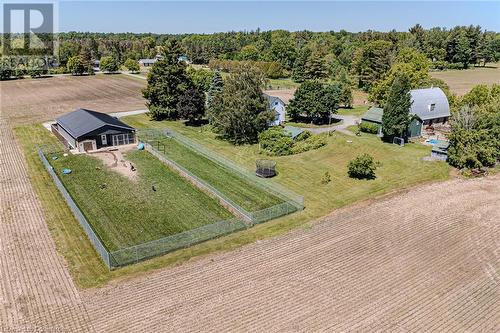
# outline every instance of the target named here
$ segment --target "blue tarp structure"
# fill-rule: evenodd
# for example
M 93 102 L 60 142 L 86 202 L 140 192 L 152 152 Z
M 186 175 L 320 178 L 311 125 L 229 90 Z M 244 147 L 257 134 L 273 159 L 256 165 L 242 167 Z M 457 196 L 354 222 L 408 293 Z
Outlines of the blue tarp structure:
M 73 171 L 70 169 L 64 169 L 63 168 L 62 173 L 66 175 L 71 173 Z

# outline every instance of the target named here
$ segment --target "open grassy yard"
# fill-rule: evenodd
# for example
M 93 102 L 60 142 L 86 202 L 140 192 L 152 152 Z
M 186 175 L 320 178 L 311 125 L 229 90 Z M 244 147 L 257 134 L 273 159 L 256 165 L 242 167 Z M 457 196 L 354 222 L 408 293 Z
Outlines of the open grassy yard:
M 489 85 L 496 84 L 500 84 L 500 64 L 491 64 L 486 67 L 475 67 L 465 70 L 451 70 L 430 72 L 431 76 L 445 81 L 452 92 L 458 95 L 463 95 L 472 89 L 475 85 L 484 84 Z
M 360 118 L 365 114 L 369 107 L 368 105 L 358 105 L 351 108 L 339 108 L 337 112 L 337 114 L 342 115 L 350 115 L 355 116 Z
M 250 212 L 264 209 L 283 202 L 284 200 L 264 190 L 249 179 L 229 167 L 221 165 L 198 153 L 173 139 L 165 137 L 159 141 L 164 145 L 165 155 L 172 160 L 186 169 L 192 174 L 203 180 L 239 206 Z
M 298 155 L 277 158 L 279 175 L 274 180 L 305 196 L 305 210 L 229 235 L 110 272 L 104 266 L 45 170 L 36 153 L 35 144 L 54 142 L 56 139 L 40 125 L 26 125 L 15 128 L 16 138 L 24 151 L 31 181 L 44 210 L 45 217 L 60 253 L 65 257 L 74 280 L 79 286 L 84 288 L 100 286 L 113 279 L 136 276 L 150 270 L 185 261 L 197 256 L 215 252 L 234 249 L 257 240 L 279 235 L 329 213 L 334 209 L 362 200 L 373 198 L 392 191 L 412 186 L 420 183 L 448 179 L 450 168 L 444 162 L 425 162 L 420 159 L 430 154 L 430 147 L 414 144 L 401 147 L 383 143 L 374 135 L 364 135 L 360 137 L 350 137 L 337 133 L 329 138 L 329 144 L 325 147 Z M 229 143 L 217 139 L 214 134 L 199 128 L 186 126 L 179 122 L 152 122 L 144 115 L 125 118 L 126 122 L 137 127 L 169 127 L 250 170 L 254 169 L 255 159 L 262 158 L 257 145 L 234 146 Z M 347 162 L 364 151 L 371 154 L 382 164 L 377 171 L 377 177 L 374 181 L 355 180 L 347 177 Z M 332 180 L 329 184 L 321 185 L 321 179 L 326 170 L 331 174 Z
M 49 161 L 65 186 L 109 251 L 140 244 L 234 217 L 214 199 L 199 190 L 148 152 L 135 150 L 126 154 L 126 159 L 136 167 L 138 175 L 137 182 L 111 170 L 96 158 L 89 155 L 70 155 L 65 157 L 61 154 L 49 154 Z M 69 175 L 62 175 L 61 170 L 68 167 L 73 172 Z M 57 156 L 58 160 L 52 160 L 50 156 Z

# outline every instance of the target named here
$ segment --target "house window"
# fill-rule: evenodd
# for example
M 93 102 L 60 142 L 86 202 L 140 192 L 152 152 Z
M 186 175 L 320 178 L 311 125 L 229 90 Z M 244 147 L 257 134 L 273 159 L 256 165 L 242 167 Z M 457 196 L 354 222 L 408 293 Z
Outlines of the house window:
M 107 145 L 107 138 L 105 134 L 103 134 L 102 136 L 101 134 L 101 139 L 102 145 Z
M 435 103 L 433 103 L 429 105 L 429 111 L 431 112 L 435 111 Z

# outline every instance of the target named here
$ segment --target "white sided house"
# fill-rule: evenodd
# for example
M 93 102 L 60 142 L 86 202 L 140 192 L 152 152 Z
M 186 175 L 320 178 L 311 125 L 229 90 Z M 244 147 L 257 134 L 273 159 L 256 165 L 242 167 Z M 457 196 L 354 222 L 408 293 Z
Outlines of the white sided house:
M 270 123 L 270 126 L 277 126 L 281 125 L 285 123 L 286 113 L 286 107 L 284 102 L 279 97 L 267 95 L 268 94 L 264 94 L 264 95 L 268 102 L 268 109 L 275 112 L 275 116 L 274 120 Z
M 421 136 L 424 128 L 435 124 L 440 125 L 446 124 L 450 116 L 450 109 L 447 97 L 441 89 L 437 87 L 431 87 L 433 88 L 414 89 L 410 91 L 412 103 L 409 113 L 416 116 L 410 125 L 407 132 L 408 137 L 416 137 Z M 371 107 L 368 111 L 361 119 L 364 122 L 374 123 L 379 125 L 379 134 L 381 132 L 383 109 L 375 107 Z
M 56 123 L 51 125 L 51 129 L 54 134 L 68 149 L 82 152 L 93 151 L 102 148 L 136 143 L 135 129 L 117 119 L 107 114 L 85 109 L 78 109 L 56 119 Z

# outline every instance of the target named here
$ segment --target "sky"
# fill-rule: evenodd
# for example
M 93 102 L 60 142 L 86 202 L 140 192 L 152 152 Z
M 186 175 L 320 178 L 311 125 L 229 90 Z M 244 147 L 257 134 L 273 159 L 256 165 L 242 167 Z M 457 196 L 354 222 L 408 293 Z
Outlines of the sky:
M 283 29 L 294 31 L 300 30 L 323 31 L 337 31 L 341 29 L 353 32 L 370 30 L 387 31 L 394 29 L 401 31 L 406 31 L 418 22 L 425 28 L 438 26 L 450 28 L 456 25 L 481 25 L 485 30 L 500 31 L 500 1 L 480 2 L 476 1 L 444 2 L 427 1 L 423 2 L 399 1 L 388 2 L 372 1 L 324 1 L 320 2 L 306 1 L 225 1 L 221 2 L 207 1 L 81 1 L 59 0 L 59 31 L 125 32 L 186 33 L 205 33 L 262 29 L 260 30 Z

